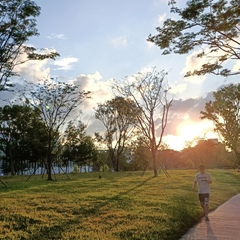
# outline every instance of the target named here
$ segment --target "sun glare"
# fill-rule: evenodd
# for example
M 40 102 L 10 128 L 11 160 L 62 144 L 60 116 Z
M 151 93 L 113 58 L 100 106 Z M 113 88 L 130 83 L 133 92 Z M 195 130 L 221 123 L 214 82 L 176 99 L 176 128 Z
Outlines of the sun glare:
M 178 134 L 176 134 L 180 136 L 187 141 L 192 140 L 197 137 L 203 137 L 203 132 L 205 129 L 206 128 L 199 123 L 198 124 L 190 123 L 191 124 L 182 125 L 182 126 L 180 125 L 177 130 Z
M 181 150 L 186 146 L 186 142 L 190 142 L 197 138 L 218 138 L 217 134 L 213 132 L 213 124 L 207 121 L 195 122 L 188 120 L 186 121 L 185 121 L 177 127 L 177 136 L 171 135 L 166 136 L 164 141 L 168 144 L 171 149 L 177 150 Z

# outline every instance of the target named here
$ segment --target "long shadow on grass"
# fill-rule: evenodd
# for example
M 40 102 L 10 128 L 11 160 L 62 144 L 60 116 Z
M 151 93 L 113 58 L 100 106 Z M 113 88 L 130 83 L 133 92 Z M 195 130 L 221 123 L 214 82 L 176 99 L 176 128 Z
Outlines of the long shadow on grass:
M 67 230 L 72 229 L 72 226 L 80 225 L 84 220 L 86 218 L 96 215 L 100 214 L 100 208 L 107 206 L 110 203 L 117 200 L 121 200 L 121 196 L 122 197 L 139 188 L 146 184 L 149 181 L 155 177 L 150 177 L 135 186 L 125 191 L 119 193 L 109 198 L 106 197 L 92 207 L 88 208 L 87 207 L 83 208 L 79 208 L 79 210 L 77 211 L 72 212 L 73 215 L 76 215 L 76 217 L 72 219 L 65 221 L 64 221 L 60 224 L 56 224 L 58 225 L 44 227 L 38 230 L 38 232 L 31 235 L 30 240 L 43 239 L 52 239 L 50 240 L 58 239 L 62 239 L 62 233 L 63 233 Z

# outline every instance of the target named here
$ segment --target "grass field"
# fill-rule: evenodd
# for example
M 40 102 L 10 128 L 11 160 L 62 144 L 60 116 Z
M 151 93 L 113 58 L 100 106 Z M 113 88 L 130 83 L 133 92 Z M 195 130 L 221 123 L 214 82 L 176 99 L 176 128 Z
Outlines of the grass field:
M 99 173 L 92 173 L 70 174 L 71 181 L 64 175 L 56 175 L 57 181 L 48 181 L 40 176 L 34 176 L 26 183 L 27 176 L 4 177 L 0 179 L 7 184 L 7 188 L 0 183 L 0 239 L 32 239 L 36 240 L 57 239 L 80 239 L 101 240 L 132 239 L 173 240 L 178 239 L 191 227 L 200 220 L 201 213 L 196 192 L 192 192 L 191 188 L 194 177 L 197 172 L 192 170 L 178 170 L 169 172 L 172 177 L 168 178 L 162 173 L 155 179 L 152 172 L 146 172 L 143 177 L 140 172 L 102 173 L 102 178 L 98 179 Z M 211 201 L 212 210 L 227 200 L 232 196 L 240 192 L 240 174 L 232 170 L 209 170 L 213 178 Z

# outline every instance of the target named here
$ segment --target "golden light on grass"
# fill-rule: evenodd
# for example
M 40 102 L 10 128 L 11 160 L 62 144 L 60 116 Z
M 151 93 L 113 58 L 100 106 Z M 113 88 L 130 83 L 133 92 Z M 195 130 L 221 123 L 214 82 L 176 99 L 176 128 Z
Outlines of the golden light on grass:
M 196 192 L 192 192 L 191 187 L 196 171 L 191 170 L 177 171 L 169 171 L 171 177 L 167 179 L 163 173 L 157 178 L 152 178 L 152 172 L 147 172 L 141 178 L 141 172 L 102 173 L 102 179 L 98 178 L 99 173 L 70 174 L 71 180 L 67 179 L 65 175 L 57 175 L 57 181 L 49 182 L 39 176 L 33 176 L 29 182 L 25 182 L 23 177 L 3 177 L 2 181 L 7 182 L 8 187 L 1 186 L 0 225 L 0 239 L 100 239 L 111 239 L 116 240 L 121 239 L 178 239 L 193 225 L 198 221 L 201 214 Z M 213 177 L 211 204 L 212 210 L 235 194 L 240 191 L 239 183 L 240 175 L 234 171 L 210 170 Z

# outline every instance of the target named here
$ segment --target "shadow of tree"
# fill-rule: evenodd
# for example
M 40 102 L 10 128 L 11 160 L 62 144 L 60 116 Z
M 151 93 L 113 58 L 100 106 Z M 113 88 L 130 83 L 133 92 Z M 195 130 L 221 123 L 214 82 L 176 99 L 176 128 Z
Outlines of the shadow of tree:
M 59 239 L 63 239 L 63 233 L 67 231 L 78 224 L 79 224 L 89 217 L 97 215 L 100 213 L 100 209 L 106 206 L 107 206 L 115 201 L 121 201 L 122 197 L 143 186 L 148 182 L 153 179 L 155 178 L 153 177 L 149 177 L 135 186 L 125 191 L 120 192 L 117 194 L 113 196 L 108 198 L 107 196 L 103 198 L 101 198 L 101 201 L 96 204 L 95 205 L 90 207 L 88 206 L 80 207 L 79 210 L 72 212 L 73 215 L 77 215 L 75 216 L 77 217 L 63 221 L 59 224 L 52 226 L 45 226 L 37 230 L 37 232 L 33 233 L 29 239 L 31 240 L 42 239 L 55 240 Z

